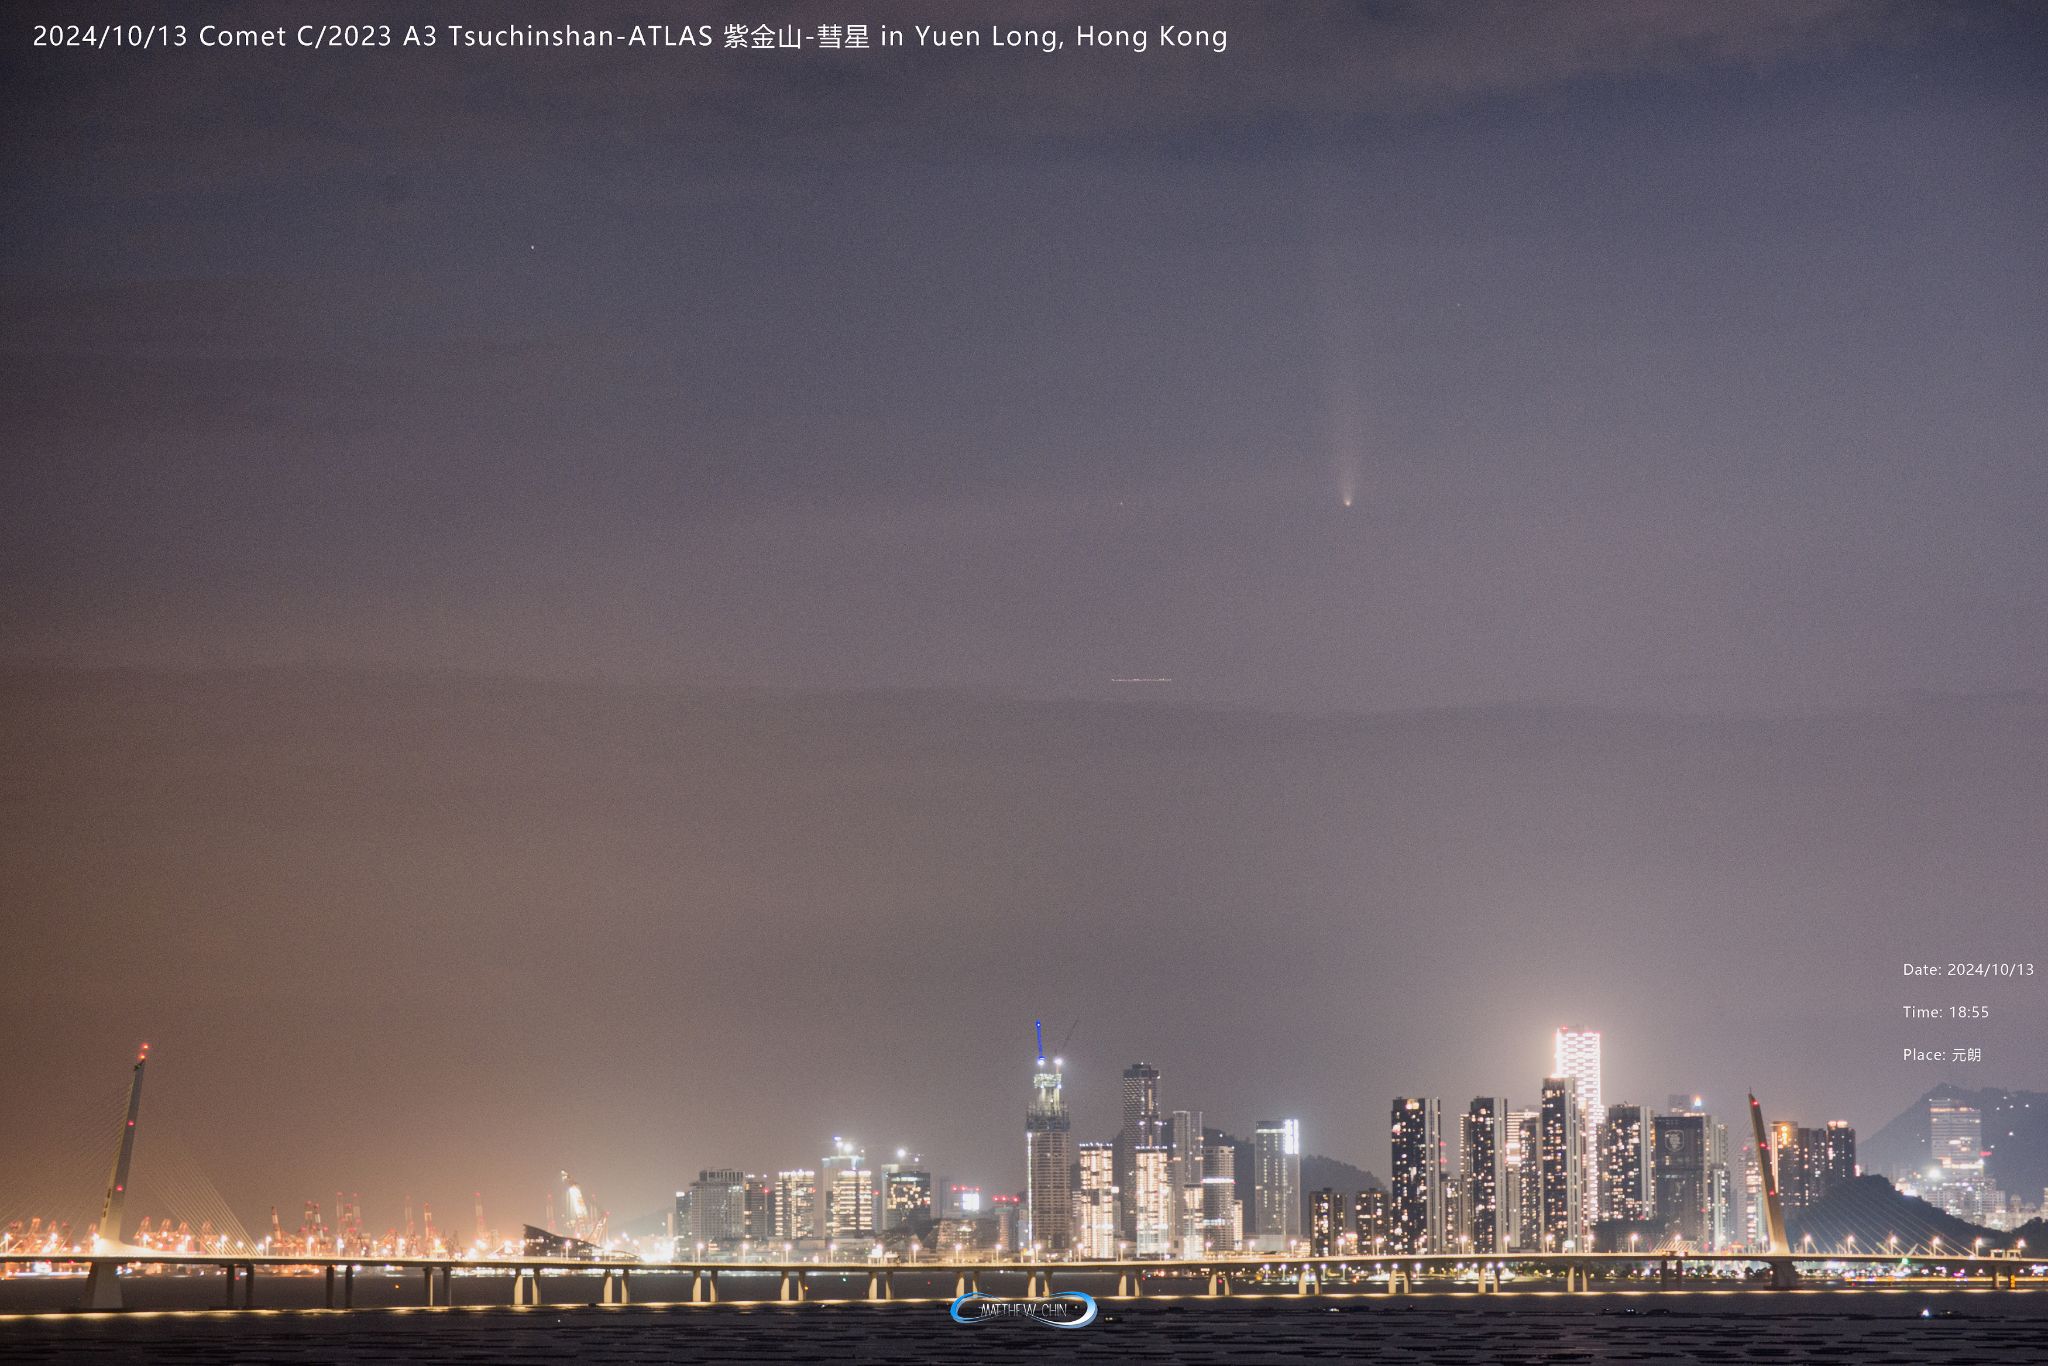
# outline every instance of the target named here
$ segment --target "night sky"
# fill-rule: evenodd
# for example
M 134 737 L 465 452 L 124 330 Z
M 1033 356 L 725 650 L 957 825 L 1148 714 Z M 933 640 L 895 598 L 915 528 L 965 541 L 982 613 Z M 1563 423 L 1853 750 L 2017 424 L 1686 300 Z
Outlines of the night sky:
M 408 1191 L 462 1225 L 479 1186 L 497 1221 L 532 1217 L 563 1166 L 622 1217 L 658 1208 L 701 1167 L 814 1165 L 833 1133 L 922 1149 L 943 1177 L 1020 1189 L 1032 1019 L 1065 1038 L 1078 1137 L 1109 1137 L 1122 1066 L 1158 1064 L 1165 1101 L 1246 1135 L 1256 1118 L 1299 1114 L 1309 1147 L 1383 1172 L 1392 1095 L 1533 1097 L 1558 1023 L 1605 1030 L 1609 1102 L 1700 1090 L 1730 1118 L 1749 1086 L 1775 1115 L 1874 1128 L 1939 1079 L 2048 1089 L 2038 986 L 1933 993 L 1994 1005 L 1981 1069 L 1901 1065 L 1903 958 L 2048 959 L 2048 11 L 2022 4 L 823 4 L 177 7 L 189 29 L 331 20 L 541 25 L 1026 23 L 1062 33 L 1068 51 L 35 50 L 37 20 L 166 19 L 159 7 L 14 6 L 0 48 L 6 214 L 0 216 L 0 1141 L 0 1206 L 17 1207 L 22 1172 L 60 1167 L 143 1037 L 160 1052 L 144 1114 L 182 1133 L 244 1216 L 358 1189 L 383 1223 Z M 1076 52 L 1074 25 L 1157 26 L 1227 27 L 1226 52 Z

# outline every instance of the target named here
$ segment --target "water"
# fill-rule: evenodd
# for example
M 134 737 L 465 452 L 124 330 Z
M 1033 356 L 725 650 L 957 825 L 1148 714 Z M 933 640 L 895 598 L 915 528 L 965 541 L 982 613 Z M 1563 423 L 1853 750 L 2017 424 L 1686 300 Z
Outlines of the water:
M 0 1363 L 168 1362 L 501 1363 L 769 1363 L 1146 1362 L 1217 1366 L 1303 1361 L 1376 1361 L 1454 1366 L 1533 1366 L 1537 1363 L 1854 1363 L 1881 1366 L 2048 1362 L 2048 1296 L 2036 1291 L 1904 1290 L 1778 1294 L 1757 1292 L 1480 1296 L 1440 1293 L 1404 1298 L 1241 1295 L 1222 1302 L 1164 1298 L 1104 1303 L 1098 1323 L 1064 1331 L 1015 1319 L 963 1327 L 949 1319 L 943 1300 L 888 1304 L 567 1306 L 365 1310 L 347 1314 L 291 1310 L 0 1317 Z

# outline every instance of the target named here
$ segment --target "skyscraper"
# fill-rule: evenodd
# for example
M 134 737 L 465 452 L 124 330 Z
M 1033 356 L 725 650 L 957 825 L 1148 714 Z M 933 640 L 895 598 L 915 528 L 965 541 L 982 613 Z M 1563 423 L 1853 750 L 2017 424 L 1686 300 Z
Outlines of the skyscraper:
M 1465 1232 L 1474 1253 L 1492 1253 L 1507 1250 L 1501 1234 L 1501 1210 L 1507 1184 L 1506 1170 L 1508 1106 L 1504 1097 L 1481 1097 L 1473 1099 L 1464 1118 L 1461 1139 Z
M 1358 1192 L 1354 1198 L 1354 1216 L 1358 1251 L 1362 1254 L 1374 1254 L 1384 1251 L 1389 1245 L 1390 1218 L 1388 1192 L 1374 1188 Z
M 1117 1255 L 1119 1194 L 1114 1175 L 1114 1144 L 1104 1142 L 1084 1142 L 1077 1145 L 1078 1166 L 1080 1183 L 1074 1194 L 1073 1251 L 1076 1258 L 1109 1259 Z
M 1540 1111 L 1517 1108 L 1509 1112 L 1506 1125 L 1507 1147 L 1503 1170 L 1508 1191 L 1502 1202 L 1501 1218 L 1503 1250 L 1516 1251 L 1536 1250 L 1540 1240 Z
M 881 1229 L 891 1230 L 929 1221 L 933 1215 L 933 1180 L 930 1172 L 922 1167 L 921 1161 L 899 1161 L 881 1167 Z
M 864 1150 L 856 1143 L 834 1135 L 832 1150 L 821 1159 L 819 1183 L 824 1209 L 821 1232 L 829 1237 L 858 1236 L 875 1232 L 872 1171 L 863 1168 Z
M 774 1215 L 773 1206 L 775 1179 L 769 1175 L 749 1173 L 745 1178 L 744 1213 L 744 1239 L 756 1244 L 772 1243 L 774 1236 Z
M 1539 1116 L 1540 1250 L 1574 1251 L 1587 1249 L 1583 1181 L 1584 1144 L 1579 1130 L 1582 1108 L 1578 1099 L 1576 1078 L 1554 1075 L 1543 1080 Z
M 1649 1179 L 1649 1148 L 1642 1107 L 1634 1105 L 1618 1105 L 1609 1109 L 1600 1129 L 1597 1146 L 1600 1171 L 1599 1186 L 1599 1220 L 1641 1222 L 1651 1217 L 1654 1189 Z
M 1243 1240 L 1243 1206 L 1236 1196 L 1235 1171 L 1236 1150 L 1233 1145 L 1224 1142 L 1206 1143 L 1204 1157 L 1202 1230 L 1205 1251 L 1229 1252 L 1238 1250 Z
M 1652 1117 L 1652 1156 L 1653 1209 L 1664 1238 L 1692 1250 L 1712 1250 L 1715 1234 L 1714 1125 L 1709 1114 L 1694 1112 Z
M 689 1241 L 707 1249 L 736 1250 L 745 1237 L 746 1175 L 738 1169 L 705 1169 L 691 1186 L 689 1212 Z
M 1184 1256 L 1199 1255 L 1203 1247 L 1202 1219 L 1203 1215 L 1204 1130 L 1202 1111 L 1175 1110 L 1166 1125 L 1170 1155 L 1170 1178 L 1174 1188 L 1177 1251 Z
M 1821 1152 L 1818 1166 L 1820 1177 L 1820 1195 L 1824 1197 L 1837 1186 L 1855 1178 L 1857 1171 L 1855 1129 L 1845 1121 L 1828 1121 L 1820 1133 Z
M 817 1173 L 809 1169 L 789 1169 L 778 1172 L 775 1178 L 773 1212 L 773 1235 L 777 1240 L 792 1241 L 819 1236 L 817 1203 L 818 1185 Z
M 1073 1195 L 1072 1180 L 1073 1153 L 1069 1117 L 1063 1098 L 1063 1070 L 1060 1058 L 1048 1062 L 1042 1055 L 1036 1059 L 1032 1096 L 1026 1114 L 1027 1180 L 1023 1227 L 1019 1239 L 1025 1248 L 1035 1247 L 1049 1254 L 1065 1253 L 1072 1242 Z
M 1167 1257 L 1173 1255 L 1177 1191 L 1173 1187 L 1170 1168 L 1170 1149 L 1163 1145 L 1140 1145 L 1133 1152 L 1134 1185 L 1128 1203 L 1134 1219 L 1135 1235 L 1132 1245 L 1134 1255 L 1141 1257 Z
M 1254 1235 L 1259 1250 L 1288 1251 L 1301 1236 L 1300 1132 L 1297 1119 L 1258 1121 L 1254 1135 Z
M 839 1239 L 871 1236 L 876 1230 L 874 1172 L 868 1168 L 841 1166 L 834 1169 L 828 1193 L 830 1236 Z
M 1557 1030 L 1554 1041 L 1554 1075 L 1570 1077 L 1576 1080 L 1579 1107 L 1582 1225 L 1589 1228 L 1598 1212 L 1598 1174 L 1597 1145 L 1599 1132 L 1605 1116 L 1601 1074 L 1601 1033 L 1568 1025 Z
M 1123 1122 L 1115 1140 L 1116 1180 L 1121 1194 L 1120 1237 L 1128 1244 L 1136 1243 L 1135 1175 L 1134 1154 L 1137 1147 L 1165 1145 L 1166 1138 L 1158 1100 L 1160 1071 L 1144 1061 L 1127 1066 L 1122 1075 L 1121 1115 Z
M 1331 1188 L 1326 1187 L 1309 1192 L 1309 1212 L 1308 1233 L 1309 1251 L 1311 1256 L 1329 1256 L 1338 1254 L 1346 1209 L 1344 1197 Z
M 1432 1253 L 1452 1250 L 1445 1240 L 1444 1146 L 1441 1129 L 1441 1101 L 1435 1098 L 1401 1097 L 1392 1102 L 1388 1246 L 1395 1251 Z

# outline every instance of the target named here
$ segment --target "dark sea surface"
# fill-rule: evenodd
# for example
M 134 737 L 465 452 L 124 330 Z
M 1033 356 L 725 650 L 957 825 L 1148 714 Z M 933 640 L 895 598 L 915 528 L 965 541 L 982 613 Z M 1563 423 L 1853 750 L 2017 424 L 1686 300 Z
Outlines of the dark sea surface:
M 767 1363 L 1142 1362 L 1223 1366 L 1306 1360 L 1465 1364 L 1604 1363 L 1870 1363 L 1880 1366 L 2048 1362 L 2048 1293 L 1944 1289 L 1778 1293 L 1753 1291 L 1497 1295 L 1238 1295 L 1223 1301 L 1158 1296 L 1135 1302 L 1103 1301 L 1099 1321 L 1082 1329 L 1054 1329 L 1019 1318 L 964 1326 L 950 1319 L 944 1298 L 891 1303 L 550 1305 L 527 1309 L 464 1304 L 459 1281 L 455 1309 L 362 1309 L 349 1313 L 282 1309 L 224 1312 L 149 1312 L 162 1295 L 130 1293 L 131 1312 L 87 1316 L 23 1314 L 0 1318 L 0 1363 L 388 1363 Z M 365 1276 L 358 1302 L 404 1296 L 413 1285 L 384 1276 L 381 1296 Z M 5 1307 L 19 1308 L 19 1283 L 5 1286 Z M 302 1298 L 278 1292 L 278 1304 Z

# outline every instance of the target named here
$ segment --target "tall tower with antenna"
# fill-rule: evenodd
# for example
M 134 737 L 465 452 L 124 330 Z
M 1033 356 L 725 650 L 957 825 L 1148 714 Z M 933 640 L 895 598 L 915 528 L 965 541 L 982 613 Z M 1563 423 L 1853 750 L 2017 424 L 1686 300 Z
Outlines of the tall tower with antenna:
M 1063 1098 L 1063 1061 L 1057 1057 L 1048 1062 L 1043 1051 L 1041 1022 L 1034 1022 L 1037 1051 L 1032 1098 L 1027 1109 L 1027 1181 L 1025 1211 L 1027 1227 L 1020 1236 L 1021 1250 L 1035 1246 L 1044 1253 L 1063 1253 L 1070 1247 L 1073 1215 L 1072 1180 L 1073 1151 L 1069 1115 Z

